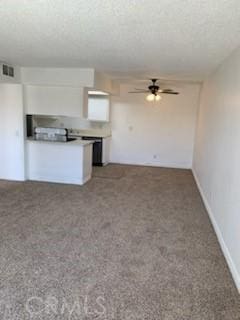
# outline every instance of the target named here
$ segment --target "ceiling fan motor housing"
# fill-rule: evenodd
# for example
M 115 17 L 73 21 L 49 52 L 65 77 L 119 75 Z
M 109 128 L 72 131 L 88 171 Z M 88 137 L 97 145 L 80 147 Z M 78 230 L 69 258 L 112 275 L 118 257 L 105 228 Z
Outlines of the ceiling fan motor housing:
M 157 95 L 159 88 L 159 86 L 152 84 L 154 85 L 150 85 L 148 88 L 151 92 L 152 94 Z

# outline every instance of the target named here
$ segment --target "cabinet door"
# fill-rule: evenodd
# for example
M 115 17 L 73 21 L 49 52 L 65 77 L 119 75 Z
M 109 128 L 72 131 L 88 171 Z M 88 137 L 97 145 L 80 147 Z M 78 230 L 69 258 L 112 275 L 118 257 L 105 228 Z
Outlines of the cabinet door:
M 110 105 L 108 96 L 94 95 L 89 95 L 88 100 L 88 118 L 89 120 L 102 121 L 109 121 L 109 105 Z
M 57 115 L 77 117 L 82 117 L 86 116 L 87 102 L 87 94 L 83 88 L 68 87 L 50 86 L 36 86 L 26 85 L 24 94 L 25 106 L 25 110 L 27 114 L 52 115 Z

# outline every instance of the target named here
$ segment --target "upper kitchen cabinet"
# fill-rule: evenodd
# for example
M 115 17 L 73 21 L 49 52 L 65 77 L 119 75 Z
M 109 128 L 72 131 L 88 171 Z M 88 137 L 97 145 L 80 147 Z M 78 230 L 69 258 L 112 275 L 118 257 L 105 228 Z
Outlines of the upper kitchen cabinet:
M 107 75 L 98 72 L 93 69 L 75 68 L 37 68 L 25 67 L 21 69 L 21 81 L 25 88 L 24 96 L 25 112 L 28 114 L 49 115 L 53 115 L 88 118 L 88 119 L 98 121 L 109 121 L 109 100 L 108 96 L 102 97 L 91 97 L 89 100 L 90 105 L 88 109 L 88 96 L 86 88 L 89 90 L 100 91 L 110 94 L 117 94 L 116 86 L 114 86 L 112 81 Z
M 109 76 L 103 73 L 98 72 L 91 68 L 51 68 L 29 67 L 21 67 L 21 80 L 22 84 L 29 85 L 54 86 L 84 87 L 94 90 L 99 90 L 110 94 L 119 95 L 119 84 L 111 80 Z
M 88 119 L 94 121 L 103 121 L 107 122 L 109 121 L 110 111 L 110 102 L 109 95 L 95 95 L 89 94 L 88 97 Z
M 78 87 L 58 86 L 50 86 L 28 85 L 24 85 L 24 95 L 25 113 L 27 114 L 50 115 L 54 115 L 74 117 L 80 117 L 84 118 L 87 116 L 88 104 L 88 94 L 86 89 Z

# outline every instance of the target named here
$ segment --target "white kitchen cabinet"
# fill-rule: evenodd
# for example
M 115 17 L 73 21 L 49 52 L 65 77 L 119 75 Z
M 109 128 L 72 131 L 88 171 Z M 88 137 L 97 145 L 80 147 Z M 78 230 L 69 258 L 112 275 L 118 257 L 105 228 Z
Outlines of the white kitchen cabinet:
M 98 121 L 104 121 L 108 122 L 109 121 L 110 105 L 109 96 L 101 95 L 89 95 L 88 98 L 88 118 L 89 120 Z
M 27 179 L 29 180 L 76 184 L 82 185 L 90 179 L 92 174 L 92 142 L 78 140 L 70 142 L 55 142 L 45 141 L 27 140 L 26 146 L 27 151 L 26 155 L 27 157 Z
M 41 86 L 25 85 L 24 88 L 24 96 L 25 110 L 26 114 L 49 115 L 54 115 L 74 117 L 79 117 L 83 118 L 87 116 L 87 110 L 88 98 L 87 91 L 83 88 L 78 87 L 56 86 Z

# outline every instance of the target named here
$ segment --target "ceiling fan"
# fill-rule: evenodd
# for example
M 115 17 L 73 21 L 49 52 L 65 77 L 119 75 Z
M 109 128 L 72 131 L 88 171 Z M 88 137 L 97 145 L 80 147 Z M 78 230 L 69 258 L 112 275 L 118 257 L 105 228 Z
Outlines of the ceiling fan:
M 152 101 L 157 101 L 161 100 L 161 96 L 159 95 L 160 93 L 167 94 L 179 94 L 179 92 L 176 92 L 171 89 L 160 89 L 159 85 L 158 85 L 155 83 L 159 80 L 157 79 L 151 79 L 152 83 L 149 85 L 147 89 L 134 89 L 137 91 L 131 91 L 128 93 L 150 93 L 146 96 L 146 100 L 151 102 Z

